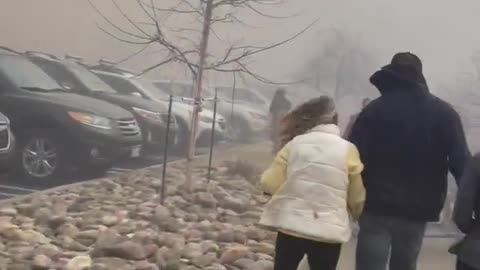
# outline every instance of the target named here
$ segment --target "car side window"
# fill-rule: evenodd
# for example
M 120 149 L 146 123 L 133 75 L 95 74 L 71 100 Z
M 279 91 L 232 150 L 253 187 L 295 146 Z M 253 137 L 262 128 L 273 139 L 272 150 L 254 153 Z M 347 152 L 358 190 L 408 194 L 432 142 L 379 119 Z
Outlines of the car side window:
M 133 93 L 139 93 L 138 89 L 131 83 L 127 80 L 113 76 L 111 76 L 103 74 L 97 74 L 102 80 L 108 84 L 113 88 L 119 93 L 123 95 L 129 95 Z
M 80 85 L 70 73 L 62 66 L 54 64 L 39 62 L 41 61 L 36 61 L 38 62 L 35 62 L 42 70 L 61 85 L 63 86 L 68 84 L 70 88 L 75 89 L 81 89 Z

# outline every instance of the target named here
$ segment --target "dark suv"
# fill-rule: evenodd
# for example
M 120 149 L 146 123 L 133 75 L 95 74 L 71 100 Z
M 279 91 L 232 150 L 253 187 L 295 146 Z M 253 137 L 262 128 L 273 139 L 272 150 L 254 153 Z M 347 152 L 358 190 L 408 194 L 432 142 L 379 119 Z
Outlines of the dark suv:
M 168 119 L 168 111 L 165 104 L 151 101 L 135 96 L 126 96 L 120 94 L 84 66 L 78 63 L 79 59 L 60 59 L 53 55 L 35 52 L 27 52 L 26 54 L 30 60 L 36 64 L 61 85 L 73 92 L 83 95 L 106 101 L 119 106 L 133 113 L 137 120 L 142 131 L 145 147 L 144 146 L 145 153 L 157 153 L 163 149 L 167 123 Z M 175 138 L 177 130 L 176 118 L 172 115 L 170 125 L 171 138 Z
M 42 183 L 58 180 L 67 175 L 75 169 L 97 176 L 102 174 L 111 167 L 114 162 L 121 159 L 138 156 L 142 142 L 141 133 L 135 119 L 131 113 L 117 106 L 98 100 L 68 92 L 58 84 L 39 68 L 23 56 L 6 53 L 0 53 L 0 109 L 10 120 L 11 128 L 16 137 L 17 145 L 13 162 L 15 172 L 20 175 L 19 181 Z

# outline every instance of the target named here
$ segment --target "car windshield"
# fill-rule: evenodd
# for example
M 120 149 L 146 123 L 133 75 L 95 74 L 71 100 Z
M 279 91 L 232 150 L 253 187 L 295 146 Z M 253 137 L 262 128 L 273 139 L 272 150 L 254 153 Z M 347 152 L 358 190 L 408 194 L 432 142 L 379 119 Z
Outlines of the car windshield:
M 229 87 L 217 87 L 218 93 L 229 100 L 232 100 L 232 97 L 234 97 L 235 102 L 248 103 L 253 104 L 264 105 L 265 101 L 256 93 L 248 89 L 238 88 L 235 89 L 234 96 L 233 95 L 233 88 Z
M 134 79 L 137 83 L 141 85 L 142 89 L 142 90 L 146 96 L 151 96 L 159 100 L 168 100 L 169 98 L 169 92 L 166 90 L 161 89 L 155 85 L 153 81 L 152 81 L 147 78 L 139 77 L 141 78 L 136 78 Z
M 170 94 L 177 96 L 184 97 L 190 97 L 192 94 L 192 85 L 188 84 L 179 83 L 173 82 L 154 82 L 153 84 L 155 85 L 157 89 L 159 89 L 164 92 Z
M 68 69 L 86 86 L 89 90 L 108 93 L 116 94 L 118 92 L 115 90 L 107 84 L 97 76 L 86 68 L 78 64 L 74 63 L 69 63 L 68 65 Z
M 40 68 L 25 58 L 20 57 L 16 56 L 5 55 L 0 58 L 0 68 L 1 72 L 5 74 L 17 87 L 27 89 L 41 89 L 45 91 L 56 91 L 62 87 L 54 80 L 50 77 Z

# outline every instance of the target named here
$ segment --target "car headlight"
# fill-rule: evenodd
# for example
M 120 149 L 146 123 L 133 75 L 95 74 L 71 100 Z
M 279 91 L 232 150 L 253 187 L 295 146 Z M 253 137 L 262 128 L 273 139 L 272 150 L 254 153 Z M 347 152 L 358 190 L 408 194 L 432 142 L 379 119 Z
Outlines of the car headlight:
M 92 114 L 80 112 L 68 112 L 68 114 L 72 119 L 85 125 L 97 128 L 104 129 L 112 129 L 112 124 L 111 120 L 105 117 L 100 116 Z
M 156 122 L 161 122 L 162 120 L 160 113 L 146 110 L 134 107 L 133 106 L 133 110 L 139 115 L 143 118 Z

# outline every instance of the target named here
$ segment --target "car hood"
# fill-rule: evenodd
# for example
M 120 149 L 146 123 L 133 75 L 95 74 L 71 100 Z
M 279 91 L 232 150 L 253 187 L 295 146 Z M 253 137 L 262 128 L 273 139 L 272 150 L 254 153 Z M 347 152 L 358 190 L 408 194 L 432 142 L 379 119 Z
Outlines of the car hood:
M 269 114 L 263 110 L 259 110 L 250 106 L 244 104 L 238 103 L 233 104 L 234 114 L 246 114 L 250 112 L 261 115 L 263 115 L 267 116 Z M 232 110 L 232 103 L 225 102 L 221 102 L 220 104 L 219 102 L 219 108 L 222 114 L 226 114 L 230 115 Z
M 113 119 L 128 118 L 133 118 L 133 115 L 129 112 L 125 110 L 120 107 L 104 101 L 90 97 L 80 95 L 72 93 L 62 93 L 57 92 L 53 93 L 36 93 L 35 98 L 36 100 L 40 100 L 45 103 L 60 106 L 68 108 L 66 110 L 71 110 L 90 113 L 106 117 Z
M 188 117 L 188 121 L 193 109 L 193 105 L 184 103 L 176 102 L 175 101 L 172 105 L 172 109 L 174 113 L 182 116 L 183 117 Z M 204 107 L 203 107 L 201 112 L 199 114 L 200 116 L 209 117 L 213 119 L 214 113 L 210 110 Z M 217 114 L 216 118 L 219 120 L 224 120 L 224 118 L 218 111 Z
M 164 103 L 147 100 L 139 97 L 114 94 L 100 93 L 96 93 L 96 97 L 103 100 L 107 101 L 120 106 L 125 109 L 130 110 L 134 107 L 155 112 L 166 113 L 168 108 Z

